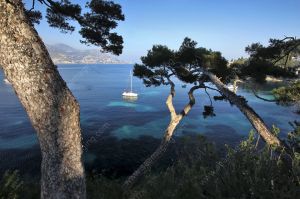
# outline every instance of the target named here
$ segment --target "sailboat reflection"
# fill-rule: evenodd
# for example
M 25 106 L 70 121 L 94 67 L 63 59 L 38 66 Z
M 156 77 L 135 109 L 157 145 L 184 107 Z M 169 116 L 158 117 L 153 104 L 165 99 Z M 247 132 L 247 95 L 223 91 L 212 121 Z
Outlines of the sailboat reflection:
M 123 100 L 127 101 L 128 102 L 134 102 L 139 98 L 136 96 L 124 96 L 123 94 Z

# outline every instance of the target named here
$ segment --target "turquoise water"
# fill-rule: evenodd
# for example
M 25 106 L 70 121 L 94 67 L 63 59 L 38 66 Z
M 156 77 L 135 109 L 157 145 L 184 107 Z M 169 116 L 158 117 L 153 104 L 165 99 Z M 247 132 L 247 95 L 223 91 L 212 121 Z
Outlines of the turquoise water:
M 135 101 L 130 101 L 123 99 L 121 95 L 123 91 L 129 87 L 129 75 L 132 65 L 59 65 L 59 71 L 78 100 L 81 107 L 81 123 L 85 140 L 94 137 L 98 138 L 101 133 L 114 135 L 120 138 L 137 138 L 142 135 L 147 135 L 159 138 L 163 135 L 164 131 L 169 121 L 169 115 L 165 102 L 169 89 L 168 87 L 145 88 L 140 79 L 133 78 L 134 91 L 138 92 L 140 97 Z M 235 106 L 231 106 L 228 102 L 213 101 L 216 117 L 209 117 L 205 119 L 202 114 L 204 105 L 209 105 L 209 100 L 203 91 L 196 91 L 196 105 L 187 117 L 185 118 L 177 129 L 175 135 L 179 135 L 199 133 L 219 137 L 225 137 L 230 134 L 245 136 L 252 128 L 250 124 Z M 23 108 L 20 104 L 11 86 L 3 83 L 4 74 L 0 70 L 0 124 L 1 128 L 0 133 L 0 149 L 24 149 L 29 148 L 37 144 L 37 139 L 33 129 Z M 299 115 L 294 114 L 290 107 L 285 107 L 279 106 L 274 103 L 266 102 L 256 98 L 249 92 L 243 89 L 239 89 L 238 94 L 246 97 L 249 103 L 265 121 L 269 127 L 275 124 L 279 127 L 284 134 L 291 130 L 291 126 L 287 122 L 299 119 Z M 176 82 L 177 84 L 174 104 L 178 113 L 188 101 L 187 92 L 189 88 L 182 88 L 180 83 Z M 271 98 L 270 92 L 266 90 L 262 90 L 259 94 L 265 97 Z M 209 92 L 212 96 L 217 93 Z

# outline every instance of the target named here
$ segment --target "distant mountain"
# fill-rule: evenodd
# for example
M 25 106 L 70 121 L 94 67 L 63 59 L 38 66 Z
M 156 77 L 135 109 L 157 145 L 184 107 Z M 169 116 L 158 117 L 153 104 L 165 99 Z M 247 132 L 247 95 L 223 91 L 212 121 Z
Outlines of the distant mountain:
M 106 53 L 101 53 L 100 50 L 95 49 L 87 50 L 79 50 L 65 44 L 59 44 L 51 45 L 47 44 L 46 46 L 54 63 L 57 64 L 96 64 L 100 63 L 105 64 L 124 64 L 125 62 L 118 60 L 117 57 Z

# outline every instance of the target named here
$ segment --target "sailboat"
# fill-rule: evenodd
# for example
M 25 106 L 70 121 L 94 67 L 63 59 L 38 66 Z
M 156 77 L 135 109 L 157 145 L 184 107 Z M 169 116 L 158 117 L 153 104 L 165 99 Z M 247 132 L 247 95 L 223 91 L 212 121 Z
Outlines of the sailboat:
M 5 84 L 12 84 L 8 81 L 9 80 L 5 78 L 4 80 L 3 80 Z
M 132 89 L 132 73 L 130 70 L 130 91 L 124 91 L 122 95 L 124 97 L 137 97 L 138 95 L 138 94 L 133 92 Z

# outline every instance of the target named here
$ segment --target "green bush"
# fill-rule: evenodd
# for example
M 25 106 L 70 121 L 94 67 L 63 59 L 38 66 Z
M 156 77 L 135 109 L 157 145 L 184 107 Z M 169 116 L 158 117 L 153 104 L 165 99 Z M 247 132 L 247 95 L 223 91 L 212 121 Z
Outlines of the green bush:
M 100 199 L 98 198 L 105 199 L 121 199 L 123 194 L 122 191 L 121 184 L 120 180 L 113 179 L 109 179 L 106 177 L 102 175 L 93 174 L 92 176 L 87 176 L 87 182 L 86 180 L 87 186 L 87 198 L 90 199 Z
M 227 152 L 226 157 L 217 159 L 210 144 L 202 139 L 198 139 L 198 145 L 195 143 L 195 139 L 192 139 L 194 143 L 191 145 L 187 142 L 189 149 L 183 151 L 176 164 L 159 173 L 153 174 L 149 174 L 146 178 L 133 192 L 141 198 L 150 199 L 157 199 L 172 198 L 176 199 L 211 198 L 229 198 L 233 199 L 248 198 L 292 198 L 296 198 L 300 195 L 299 167 L 299 157 L 292 160 L 292 166 L 283 163 L 278 155 L 274 153 L 272 149 L 267 146 L 262 149 L 258 150 L 256 144 L 256 140 L 253 132 L 251 132 L 248 139 L 244 141 L 236 148 L 227 147 Z
M 1 180 L 0 183 L 0 199 L 16 199 L 20 198 L 20 191 L 23 183 L 22 182 L 20 179 L 18 172 L 19 171 L 6 171 L 3 175 Z
M 300 81 L 298 81 L 288 86 L 284 87 L 282 87 L 275 89 L 272 91 L 275 98 L 280 104 L 287 104 L 287 105 L 299 102 L 300 100 Z
M 201 198 L 210 199 L 220 198 L 233 199 L 254 198 L 269 199 L 293 199 L 300 195 L 300 125 L 298 121 L 293 124 L 294 130 L 289 133 L 286 143 L 291 147 L 293 154 L 290 163 L 283 162 L 280 157 L 287 156 L 284 152 L 280 154 L 274 152 L 274 148 L 267 146 L 263 147 L 259 147 L 256 136 L 254 132 L 250 132 L 248 139 L 241 142 L 238 146 L 234 148 L 226 146 L 225 156 L 220 156 L 212 143 L 207 141 L 205 137 L 198 135 L 178 138 L 175 145 L 170 148 L 175 154 L 172 161 L 167 164 L 163 161 L 154 169 L 149 174 L 143 178 L 133 190 L 124 197 L 122 189 L 122 185 L 125 177 L 109 178 L 101 174 L 90 173 L 87 177 L 87 198 L 92 199 L 119 199 L 123 198 L 150 199 L 197 199 Z M 0 199 L 18 198 L 22 191 L 22 198 L 39 198 L 39 183 L 26 183 L 22 185 L 17 172 L 6 172 L 1 180 Z M 277 135 L 279 131 L 277 128 L 273 128 L 274 133 Z

